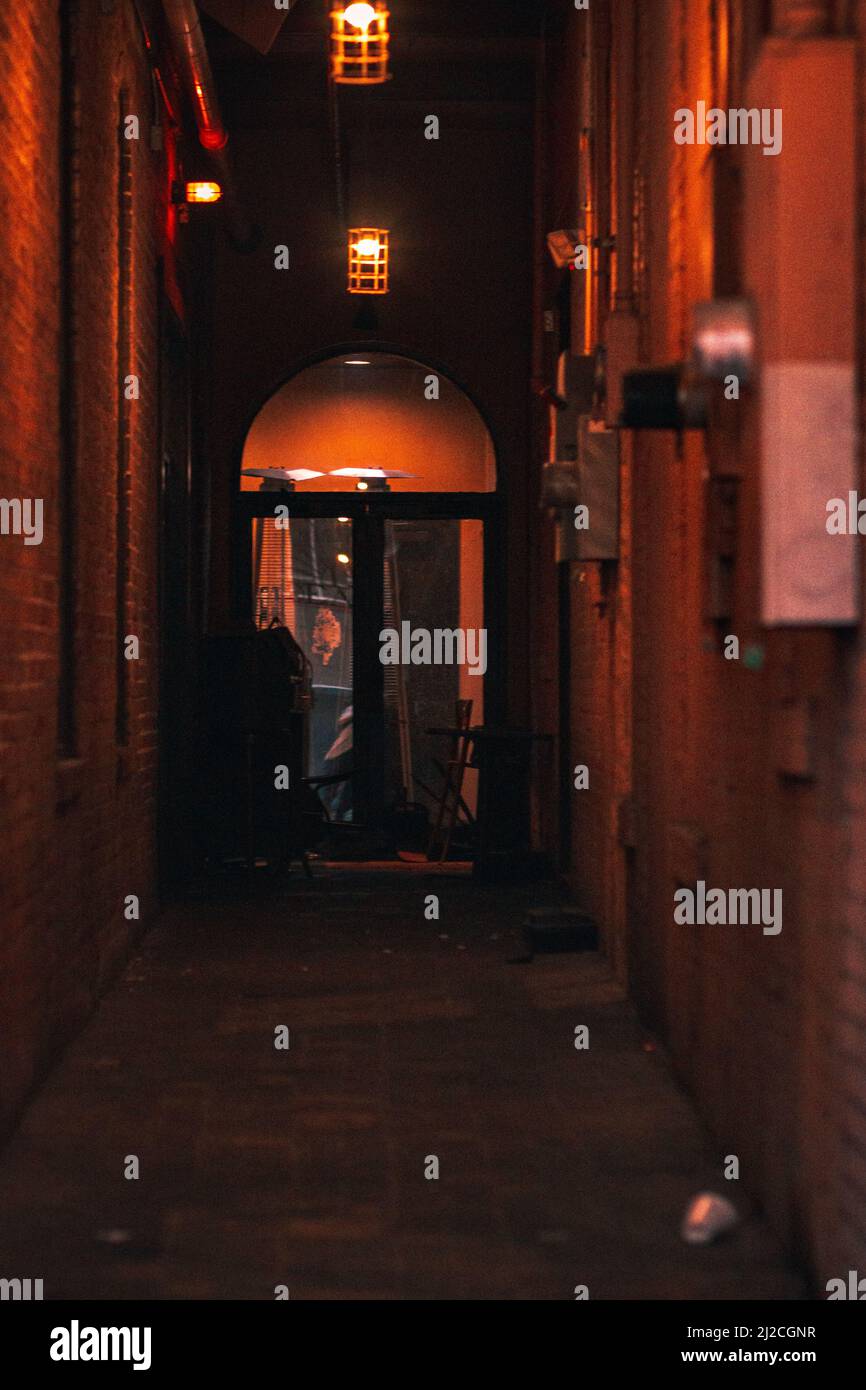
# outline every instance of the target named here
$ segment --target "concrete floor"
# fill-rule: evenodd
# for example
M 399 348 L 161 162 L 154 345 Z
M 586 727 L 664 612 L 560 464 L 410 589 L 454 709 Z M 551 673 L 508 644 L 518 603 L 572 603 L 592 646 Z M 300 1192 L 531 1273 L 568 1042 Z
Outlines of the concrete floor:
M 709 1184 L 745 1202 L 720 1176 L 722 1162 L 604 966 L 596 955 L 559 955 L 514 965 L 523 913 L 539 889 L 483 889 L 459 874 L 317 867 L 317 883 L 292 878 L 277 898 L 185 905 L 167 913 L 37 1096 L 0 1161 L 0 1276 L 43 1277 L 46 1298 L 273 1299 L 276 1284 L 288 1285 L 291 1299 L 573 1299 L 576 1284 L 587 1284 L 590 1299 L 791 1299 L 804 1294 L 761 1221 L 752 1216 L 715 1248 L 686 1247 L 677 1231 L 689 1195 Z M 424 898 L 433 891 L 440 896 L 440 921 L 424 920 Z M 590 1049 L 576 1051 L 573 1032 L 580 1023 L 590 1028 Z M 274 1029 L 289 1026 L 290 1050 L 275 1050 Z M 139 1158 L 139 1180 L 123 1178 L 127 1155 Z M 425 1159 L 438 1156 L 440 1180 L 425 1179 Z

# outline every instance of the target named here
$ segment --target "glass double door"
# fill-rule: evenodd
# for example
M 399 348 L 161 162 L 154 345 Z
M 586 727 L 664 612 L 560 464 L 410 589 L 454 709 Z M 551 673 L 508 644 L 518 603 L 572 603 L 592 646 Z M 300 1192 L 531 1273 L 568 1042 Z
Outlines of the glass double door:
M 310 693 L 305 750 L 306 776 L 313 778 L 333 820 L 377 824 L 389 810 L 407 803 L 423 804 L 432 813 L 442 789 L 450 742 L 446 731 L 455 724 L 458 701 L 472 701 L 471 723 L 483 723 L 487 641 L 484 617 L 484 520 L 478 517 L 439 517 L 356 514 L 294 515 L 289 502 L 289 515 L 255 517 L 252 521 L 252 616 L 257 628 L 287 627 L 307 658 Z M 474 774 L 470 769 L 462 793 L 468 810 L 475 811 Z

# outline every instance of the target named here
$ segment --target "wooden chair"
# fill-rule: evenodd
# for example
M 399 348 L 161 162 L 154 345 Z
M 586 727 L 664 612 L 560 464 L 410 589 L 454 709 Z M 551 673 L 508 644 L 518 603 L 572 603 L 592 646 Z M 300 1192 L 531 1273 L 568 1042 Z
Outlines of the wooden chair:
M 442 793 L 437 803 L 437 811 L 428 846 L 427 857 L 430 861 L 437 860 L 441 863 L 446 860 L 453 831 L 462 805 L 462 788 L 472 737 L 470 728 L 473 700 L 458 699 L 455 704 L 455 725 L 449 755 L 444 767 L 444 783 Z

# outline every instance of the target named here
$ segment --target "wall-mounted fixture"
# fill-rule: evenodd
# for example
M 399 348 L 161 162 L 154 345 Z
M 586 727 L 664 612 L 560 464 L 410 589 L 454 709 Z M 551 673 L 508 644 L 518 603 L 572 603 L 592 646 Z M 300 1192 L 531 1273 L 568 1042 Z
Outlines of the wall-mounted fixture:
M 542 465 L 540 507 L 560 512 L 571 510 L 580 500 L 576 459 L 572 461 L 548 461 Z
M 356 491 L 390 491 L 389 479 L 398 478 L 412 478 L 416 476 L 400 470 L 375 468 L 351 467 L 346 467 L 330 471 L 328 476 L 357 478 Z
M 369 85 L 380 84 L 388 80 L 389 14 L 385 0 L 374 0 L 374 3 L 352 3 L 348 5 L 335 5 L 331 11 L 330 57 L 332 78 L 336 83 L 354 85 Z
M 222 190 L 220 184 L 214 181 L 192 181 L 186 183 L 184 187 L 185 196 L 183 200 L 187 203 L 213 203 L 219 201 L 222 196 Z
M 578 481 L 579 501 L 586 509 L 586 526 L 573 528 L 577 549 L 576 558 L 580 560 L 616 560 L 619 556 L 619 432 L 586 415 L 580 418 L 578 437 Z
M 623 378 L 630 372 L 638 370 L 640 326 L 638 316 L 629 309 L 617 309 L 609 315 L 605 328 L 605 343 L 599 346 L 599 374 L 601 378 L 597 394 L 604 413 L 606 423 L 611 429 L 619 425 L 623 409 Z
M 540 505 L 556 513 L 556 561 L 617 559 L 619 551 L 619 430 L 606 428 L 604 421 L 594 417 L 593 410 L 598 384 L 598 363 L 595 357 L 562 352 L 558 358 L 556 389 L 550 407 L 549 459 L 542 468 Z
M 171 199 L 177 210 L 178 221 L 185 224 L 189 221 L 189 210 L 191 205 L 216 203 L 222 199 L 222 189 L 219 183 L 212 181 L 188 181 L 177 180 L 172 183 Z
M 554 263 L 558 269 L 572 268 L 577 258 L 582 239 L 579 231 L 566 229 L 549 232 L 546 237 L 547 245 Z
M 729 299 L 703 302 L 694 306 L 692 313 L 692 363 L 697 374 L 707 380 L 722 382 L 734 376 L 740 385 L 746 384 L 752 379 L 755 361 L 755 331 L 753 307 L 747 299 Z
M 559 536 L 573 524 L 574 508 L 580 501 L 578 477 L 578 429 L 581 416 L 592 408 L 595 368 L 594 359 L 587 356 L 575 356 L 564 350 L 557 360 L 556 387 L 535 388 L 549 403 L 549 435 L 548 460 L 542 467 L 540 507 L 557 512 L 557 558 L 571 558 L 564 551 Z
M 623 378 L 623 405 L 620 423 L 624 428 L 639 429 L 681 430 L 705 428 L 707 423 L 707 390 L 690 369 L 682 364 L 675 364 L 668 367 L 645 369 L 626 373 Z
M 302 468 L 289 469 L 267 468 L 250 468 L 241 470 L 243 476 L 256 477 L 261 478 L 260 491 L 294 491 L 297 483 L 317 477 L 324 476 L 321 471 Z
M 861 618 L 860 536 L 828 532 L 828 504 L 860 486 L 858 375 L 860 333 L 857 286 L 861 228 L 858 214 L 860 102 L 859 56 L 856 40 L 838 37 L 766 38 L 744 91 L 744 106 L 784 111 L 784 152 L 779 158 L 764 158 L 759 147 L 746 148 L 742 162 L 744 284 L 756 305 L 760 337 L 760 387 L 752 409 L 760 466 L 761 620 L 766 626 L 853 624 Z M 784 7 L 793 21 L 795 7 Z
M 542 473 L 542 504 L 556 509 L 556 562 L 616 560 L 619 556 L 619 431 L 606 427 L 603 421 L 584 415 L 579 419 L 577 458 L 574 463 L 547 463 Z
M 557 365 L 556 398 L 557 408 L 551 412 L 551 459 L 563 461 L 576 459 L 578 455 L 578 425 L 580 417 L 592 410 L 595 385 L 595 375 L 596 365 L 593 357 L 586 355 L 574 355 L 565 351 L 559 354 Z
M 350 228 L 348 234 L 348 292 L 354 294 L 386 294 L 389 288 L 389 230 L 378 228 Z

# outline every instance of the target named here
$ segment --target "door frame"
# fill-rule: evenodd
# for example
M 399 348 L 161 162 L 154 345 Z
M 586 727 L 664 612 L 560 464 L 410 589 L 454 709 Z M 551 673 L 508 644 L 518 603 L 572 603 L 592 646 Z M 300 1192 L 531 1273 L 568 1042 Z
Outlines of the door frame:
M 362 814 L 374 824 L 384 807 L 384 679 L 376 645 L 364 640 L 383 611 L 382 559 L 386 520 L 481 520 L 483 524 L 484 586 L 484 625 L 487 631 L 488 664 L 484 682 L 484 706 L 486 723 L 501 723 L 504 717 L 504 661 L 501 616 L 505 608 L 501 579 L 501 502 L 498 493 L 441 493 L 242 491 L 236 497 L 232 551 L 232 607 L 237 621 L 250 621 L 253 609 L 252 562 L 252 519 L 272 515 L 277 506 L 287 506 L 290 517 L 305 518 L 348 516 L 353 524 L 353 555 L 356 574 L 362 566 L 368 577 L 355 593 L 353 607 L 354 680 L 365 690 L 364 698 L 357 702 L 356 731 L 358 745 L 369 749 L 366 771 L 354 779 L 353 795 Z

